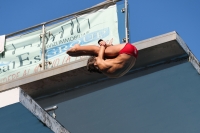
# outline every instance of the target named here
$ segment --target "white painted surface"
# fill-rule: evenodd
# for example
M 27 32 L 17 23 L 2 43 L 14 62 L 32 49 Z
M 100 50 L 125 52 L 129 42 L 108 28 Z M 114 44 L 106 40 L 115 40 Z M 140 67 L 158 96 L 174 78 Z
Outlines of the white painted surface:
M 139 50 L 145 49 L 151 47 L 162 44 L 163 43 L 168 42 L 174 40 L 176 40 L 177 34 L 175 31 L 174 31 L 161 35 L 147 39 L 137 42 L 133 43 L 137 48 Z
M 27 94 L 21 89 L 20 90 L 20 103 L 24 106 L 30 111 L 40 120 L 48 127 L 54 132 L 57 133 L 71 133 L 66 129 L 64 128 L 66 127 L 64 127 L 56 120 L 51 116 L 42 108 Z
M 0 108 L 13 104 L 19 102 L 19 89 L 17 86 L 17 88 L 5 91 L 0 93 Z
M 5 40 L 5 35 L 0 35 L 0 53 L 4 52 L 4 48 Z

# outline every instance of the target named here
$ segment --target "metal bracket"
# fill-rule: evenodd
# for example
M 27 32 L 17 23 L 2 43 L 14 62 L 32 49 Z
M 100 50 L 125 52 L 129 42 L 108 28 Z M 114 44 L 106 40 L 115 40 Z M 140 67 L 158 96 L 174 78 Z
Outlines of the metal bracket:
M 126 42 L 126 38 L 124 38 L 121 40 L 125 43 Z
M 122 8 L 121 11 L 123 13 L 125 13 L 125 8 Z
M 53 63 L 51 61 L 47 61 L 46 63 L 45 61 L 45 66 L 50 65 Z M 42 63 L 41 64 L 40 62 L 39 67 L 42 67 Z
M 45 112 L 46 110 L 48 112 L 53 111 L 52 117 L 55 118 L 56 118 L 55 110 L 59 107 L 57 106 L 51 106 L 53 107 L 45 108 Z

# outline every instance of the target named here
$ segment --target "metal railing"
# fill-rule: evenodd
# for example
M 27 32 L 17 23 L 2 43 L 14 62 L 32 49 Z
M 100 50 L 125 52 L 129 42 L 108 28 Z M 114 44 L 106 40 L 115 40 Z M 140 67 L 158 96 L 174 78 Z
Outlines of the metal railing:
M 114 5 L 116 2 L 121 1 L 123 0 L 107 0 L 107 1 L 100 3 L 90 8 L 84 9 L 86 10 L 82 10 L 78 12 L 77 12 L 64 16 L 58 18 L 45 22 L 41 23 L 36 25 L 22 30 L 9 34 L 6 35 L 6 38 L 14 36 L 19 34 L 25 32 L 29 31 L 42 26 L 48 24 L 61 20 L 72 17 L 82 15 L 86 13 L 88 13 L 95 10 L 95 9 L 97 10 L 103 8 L 105 6 L 107 6 Z
M 104 8 L 109 8 L 107 7 L 117 4 L 115 3 L 123 0 L 107 0 L 103 2 L 91 7 L 84 10 L 67 15 L 39 24 L 33 26 L 16 32 L 9 34 L 6 35 L 6 39 L 11 40 L 16 37 L 17 38 L 32 32 L 39 31 L 39 33 L 38 37 L 40 37 L 40 43 L 42 47 L 40 47 L 41 53 L 41 60 L 38 65 L 40 68 L 38 69 L 42 70 L 44 70 L 48 67 L 45 67 L 49 64 L 47 63 L 52 64 L 51 62 L 45 62 L 45 50 L 46 52 L 45 45 L 45 40 L 46 34 L 50 34 L 52 33 L 48 32 L 48 33 L 45 31 L 50 27 L 55 25 L 53 24 L 59 24 L 67 21 L 71 21 L 71 19 L 75 19 L 80 16 L 87 13 L 92 13 Z M 128 35 L 129 35 L 128 32 L 128 4 L 127 0 L 125 0 L 125 7 L 122 9 L 124 9 L 125 19 L 125 35 L 126 35 L 124 39 L 127 43 L 129 38 Z M 7 44 L 7 50 L 11 50 L 11 47 L 14 51 L 12 52 L 15 52 L 16 48 L 13 44 L 9 44 L 9 47 Z M 15 66 L 15 62 L 11 62 L 13 63 L 13 69 Z M 37 69 L 39 68 L 37 66 L 36 70 Z M 4 83 L 9 81 L 10 80 L 4 82 Z M 6 57 L 1 57 L 4 58 Z M 41 29 L 41 33 L 40 31 Z M 14 50 L 13 48 L 14 46 Z M 35 71 L 37 72 L 39 71 Z M 46 29 L 45 28 L 46 26 Z M 27 59 L 28 61 L 28 58 Z

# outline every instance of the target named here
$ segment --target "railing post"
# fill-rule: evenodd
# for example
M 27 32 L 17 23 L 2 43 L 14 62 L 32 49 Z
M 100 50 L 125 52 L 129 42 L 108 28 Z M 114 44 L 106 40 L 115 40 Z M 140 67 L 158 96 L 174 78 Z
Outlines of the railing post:
M 45 70 L 45 33 L 46 35 L 45 29 L 45 25 L 43 25 L 42 28 L 42 70 Z
M 126 36 L 125 40 L 126 38 L 126 43 L 130 42 L 129 41 L 129 25 L 128 12 L 128 0 L 125 0 L 125 32 Z

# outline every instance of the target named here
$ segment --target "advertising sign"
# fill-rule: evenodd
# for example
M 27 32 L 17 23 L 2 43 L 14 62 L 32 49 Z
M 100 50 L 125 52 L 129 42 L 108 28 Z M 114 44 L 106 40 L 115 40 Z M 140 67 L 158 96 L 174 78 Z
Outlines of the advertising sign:
M 119 44 L 118 23 L 117 12 L 116 5 L 109 7 L 105 9 L 101 9 L 97 11 L 79 16 L 77 16 L 69 20 L 45 27 L 46 34 L 45 35 L 45 47 L 46 45 L 45 54 L 45 61 L 52 63 L 46 64 L 45 68 L 48 69 L 71 62 L 79 60 L 84 57 L 71 57 L 65 52 L 76 44 L 85 45 L 97 45 L 97 41 L 100 39 L 103 39 L 107 41 L 113 41 L 112 44 Z M 0 58 L 0 83 L 8 82 L 16 79 L 22 77 L 42 71 L 42 68 L 38 65 L 41 64 L 42 44 L 42 40 L 41 35 L 42 30 L 39 30 L 19 36 L 14 37 L 6 40 L 5 54 L 4 58 Z

